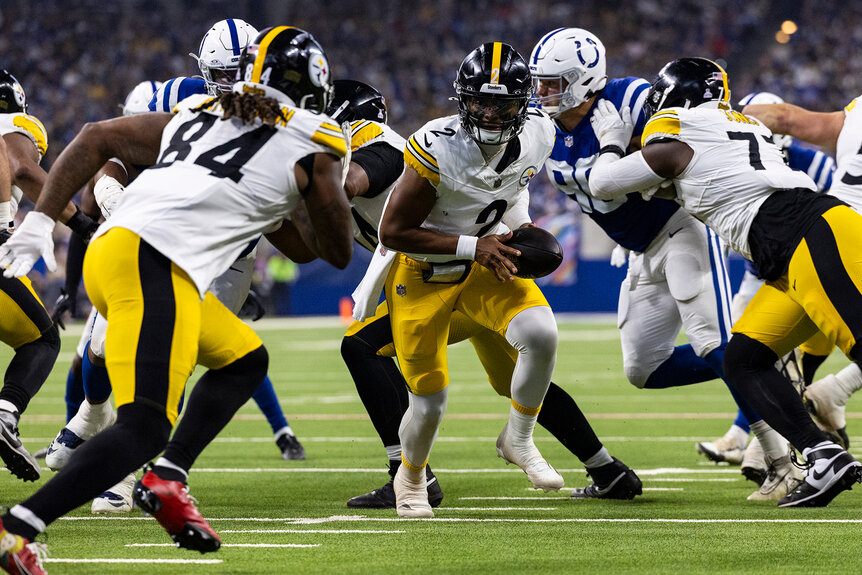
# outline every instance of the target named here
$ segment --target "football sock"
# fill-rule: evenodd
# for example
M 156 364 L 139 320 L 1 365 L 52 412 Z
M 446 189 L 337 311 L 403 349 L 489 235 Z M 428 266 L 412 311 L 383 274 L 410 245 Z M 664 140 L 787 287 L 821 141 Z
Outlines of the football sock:
M 557 341 L 557 332 L 555 319 L 550 308 L 546 306 L 534 306 L 521 311 L 511 319 L 506 331 L 506 339 L 519 354 L 512 374 L 511 389 L 511 398 L 514 403 L 532 410 L 540 408 L 549 386 L 556 359 Z
M 809 385 L 813 382 L 816 371 L 829 356 L 814 355 L 809 353 L 803 353 L 801 359 L 801 366 L 803 378 L 805 382 L 805 385 Z
M 584 461 L 583 460 L 584 466 L 588 469 L 594 469 L 614 462 L 606 448 L 603 447 L 591 457 Z
M 247 401 L 266 375 L 268 362 L 267 350 L 262 346 L 220 369 L 209 369 L 198 381 L 191 393 L 188 407 L 164 453 L 164 458 L 184 470 L 188 471 L 198 456 L 231 419 L 239 408 Z
M 31 511 L 22 505 L 15 505 L 2 517 L 4 529 L 10 532 L 21 536 L 33 541 L 38 534 L 44 531 L 46 527 L 44 522 Z
M 392 341 L 388 318 L 373 322 L 356 334 L 343 338 L 341 349 L 343 359 L 352 377 L 360 398 L 384 446 L 400 445 L 398 433 L 402 418 L 408 407 L 408 389 L 405 381 L 392 358 L 377 355 L 377 351 Z M 396 457 L 400 458 L 400 450 Z
M 402 448 L 402 461 L 408 464 L 408 468 L 412 471 L 417 471 L 425 466 L 438 433 L 440 422 L 445 412 L 448 393 L 448 387 L 436 393 L 427 395 L 416 395 L 411 393 L 409 406 L 402 420 L 399 431 Z
M 252 397 L 267 420 L 271 427 L 274 434 L 284 427 L 288 427 L 288 422 L 283 412 L 271 381 L 267 374 L 252 395 Z
M 575 401 L 568 393 L 551 381 L 537 421 L 581 461 L 585 463 L 604 447 Z
M 735 420 L 733 424 L 747 434 L 750 433 L 750 426 L 748 421 L 741 409 L 738 409 L 737 415 Z
M 162 479 L 170 481 L 178 481 L 186 483 L 188 479 L 188 475 L 187 471 L 173 463 L 164 457 L 160 457 L 154 465 L 153 472 Z
M 724 376 L 724 365 L 725 347 L 723 346 L 710 352 L 704 359 L 713 369 L 716 374 L 723 380 L 731 394 L 739 409 L 749 426 L 762 419 L 761 417 L 749 403 L 748 401 L 739 394 L 735 388 Z
M 78 447 L 74 456 L 57 474 L 32 496 L 21 504 L 32 512 L 46 524 L 89 501 L 114 485 L 158 454 L 167 443 L 171 426 L 163 411 L 143 404 L 132 403 L 121 406 L 118 410 L 116 423 Z
M 688 385 L 716 379 L 716 374 L 713 368 L 702 358 L 697 355 L 690 344 L 675 347 L 670 357 L 660 364 L 649 376 L 644 386 L 645 389 L 663 389 Z
M 66 422 L 72 419 L 77 412 L 80 405 L 84 398 L 82 367 L 81 358 L 76 356 L 72 363 L 67 376 L 65 392 L 66 414 Z
M 385 447 L 387 453 L 387 457 L 389 461 L 398 461 L 400 465 L 402 450 L 400 443 L 396 445 L 391 445 Z
M 823 432 L 819 430 L 808 413 L 793 385 L 775 369 L 774 365 L 777 360 L 776 354 L 765 345 L 743 334 L 737 333 L 731 339 L 725 351 L 724 364 L 726 380 L 731 383 L 734 390 L 752 406 L 774 430 L 791 442 L 798 450 L 813 446 L 828 439 Z
M 14 355 L 5 372 L 3 387 L 0 391 L 0 399 L 8 401 L 17 407 L 18 413 L 24 413 L 32 397 L 39 391 L 52 369 L 60 349 L 60 339 L 55 326 L 50 326 L 39 338 L 16 349 Z
M 76 415 L 65 426 L 83 440 L 87 440 L 91 438 L 102 430 L 111 425 L 111 421 L 113 417 L 113 410 L 110 401 L 105 401 L 95 404 L 85 399 L 82 403 Z
M 770 427 L 765 421 L 761 420 L 751 424 L 751 429 L 759 441 L 763 450 L 764 455 L 768 456 L 767 462 L 774 461 L 788 454 L 789 450 L 787 440 L 785 439 Z
M 851 397 L 853 393 L 862 388 L 862 371 L 856 362 L 850 364 L 835 374 L 835 376 L 838 388 L 843 392 L 845 401 Z
M 89 342 L 82 358 L 82 367 L 83 385 L 85 397 L 92 403 L 100 403 L 106 401 L 110 396 L 112 389 L 107 369 L 106 367 L 97 365 L 92 362 L 89 356 Z

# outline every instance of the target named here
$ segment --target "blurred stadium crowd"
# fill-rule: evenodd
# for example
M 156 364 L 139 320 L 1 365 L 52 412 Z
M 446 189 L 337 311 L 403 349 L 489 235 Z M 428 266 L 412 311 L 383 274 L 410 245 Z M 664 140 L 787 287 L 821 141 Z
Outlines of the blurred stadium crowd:
M 692 0 L 645 0 L 608 3 L 601 0 L 476 0 L 469 2 L 446 0 L 417 4 L 392 0 L 361 2 L 354 0 L 283 1 L 279 0 L 118 0 L 108 3 L 97 0 L 1 0 L 0 5 L 0 51 L 3 66 L 17 76 L 28 93 L 30 112 L 44 122 L 49 135 L 49 149 L 42 165 L 47 168 L 86 122 L 115 116 L 127 92 L 141 80 L 162 80 L 199 73 L 190 55 L 214 21 L 229 17 L 242 18 L 261 29 L 272 23 L 289 23 L 311 31 L 327 51 L 335 78 L 356 78 L 378 87 L 389 99 L 391 125 L 405 137 L 431 118 L 454 112 L 452 81 L 463 54 L 484 41 L 501 40 L 510 43 L 526 57 L 542 34 L 562 26 L 578 26 L 596 33 L 607 47 L 609 77 L 640 76 L 650 80 L 664 63 L 680 56 L 705 56 L 726 64 L 735 100 L 754 90 L 775 92 L 788 101 L 821 111 L 839 109 L 862 91 L 859 59 L 853 53 L 862 38 L 862 5 L 832 1 L 731 0 L 711 3 Z M 574 230 L 565 248 L 583 251 L 581 219 L 574 205 L 538 176 L 531 211 L 550 228 Z M 783 19 L 796 21 L 798 28 L 784 44 L 775 39 Z M 608 248 L 604 243 L 585 257 L 596 257 Z

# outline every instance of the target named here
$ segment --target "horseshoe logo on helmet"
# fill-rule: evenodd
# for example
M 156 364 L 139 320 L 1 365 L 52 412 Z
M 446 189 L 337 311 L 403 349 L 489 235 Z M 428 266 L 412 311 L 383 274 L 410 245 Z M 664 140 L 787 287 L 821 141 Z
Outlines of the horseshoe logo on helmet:
M 595 42 L 590 38 L 586 38 L 584 41 L 592 46 L 595 52 L 595 59 L 591 62 L 588 63 L 585 59 L 582 53 L 582 44 L 580 40 L 575 40 L 575 44 L 578 57 L 581 63 L 588 68 L 595 67 L 598 63 L 600 58 L 600 54 L 597 46 Z

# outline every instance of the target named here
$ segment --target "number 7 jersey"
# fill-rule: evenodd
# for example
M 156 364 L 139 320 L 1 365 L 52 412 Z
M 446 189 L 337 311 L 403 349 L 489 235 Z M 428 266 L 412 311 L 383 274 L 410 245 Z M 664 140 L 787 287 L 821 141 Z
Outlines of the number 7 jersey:
M 517 204 L 524 207 L 529 200 L 528 185 L 549 156 L 553 145 L 555 130 L 552 122 L 545 112 L 531 110 L 519 135 L 508 142 L 499 155 L 486 162 L 478 145 L 460 126 L 458 116 L 450 116 L 430 121 L 408 139 L 404 153 L 405 165 L 413 168 L 436 188 L 437 200 L 422 226 L 445 234 L 483 236 L 508 232 L 508 228 L 501 221 L 509 210 Z M 428 257 L 429 261 L 442 258 Z M 443 259 L 453 259 L 450 254 Z
M 816 185 L 806 173 L 791 169 L 785 162 L 781 150 L 773 143 L 770 130 L 755 119 L 731 110 L 704 108 L 670 108 L 656 113 L 648 121 L 641 136 L 643 145 L 667 139 L 679 140 L 688 145 L 694 152 L 687 168 L 673 180 L 678 200 L 686 210 L 710 227 L 746 259 L 751 259 L 748 237 L 751 225 L 761 205 L 774 191 L 783 189 L 806 188 L 816 192 Z
M 239 119 L 222 120 L 223 111 L 214 98 L 199 94 L 186 99 L 178 105 L 176 114 L 163 130 L 158 162 L 139 175 L 122 196 L 111 219 L 101 226 L 97 236 L 116 226 L 131 230 L 188 273 L 203 296 L 211 282 L 234 262 L 247 245 L 287 215 L 301 199 L 294 174 L 295 163 L 310 154 L 327 153 L 340 158 L 346 154 L 347 144 L 340 128 L 327 116 L 288 106 L 281 108 L 286 121 L 278 121 L 274 127 L 257 121 L 243 125 Z M 206 108 L 198 112 L 191 110 L 203 104 Z

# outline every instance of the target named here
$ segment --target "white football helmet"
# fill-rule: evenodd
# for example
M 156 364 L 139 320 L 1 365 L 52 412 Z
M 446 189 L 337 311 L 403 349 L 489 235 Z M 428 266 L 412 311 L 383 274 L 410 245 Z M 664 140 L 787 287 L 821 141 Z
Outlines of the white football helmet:
M 130 91 L 121 107 L 123 116 L 129 116 L 149 112 L 148 106 L 154 94 L 162 84 L 161 82 L 149 81 L 144 81 L 135 86 L 132 91 Z
M 227 19 L 215 23 L 202 39 L 198 55 L 189 53 L 197 62 L 207 86 L 207 92 L 211 95 L 217 95 L 222 92 L 229 91 L 237 79 L 238 62 L 243 49 L 257 37 L 259 31 L 242 19 Z
M 754 92 L 744 96 L 737 105 L 741 108 L 748 105 L 773 104 L 781 104 L 785 101 L 776 94 L 768 92 Z M 792 142 L 792 137 L 788 135 L 777 134 L 773 134 L 773 141 L 782 149 L 789 147 Z
M 529 59 L 529 65 L 533 78 L 536 100 L 544 111 L 555 117 L 568 110 L 581 104 L 603 89 L 607 82 L 605 49 L 602 43 L 594 34 L 579 28 L 560 28 L 545 35 L 535 46 Z

